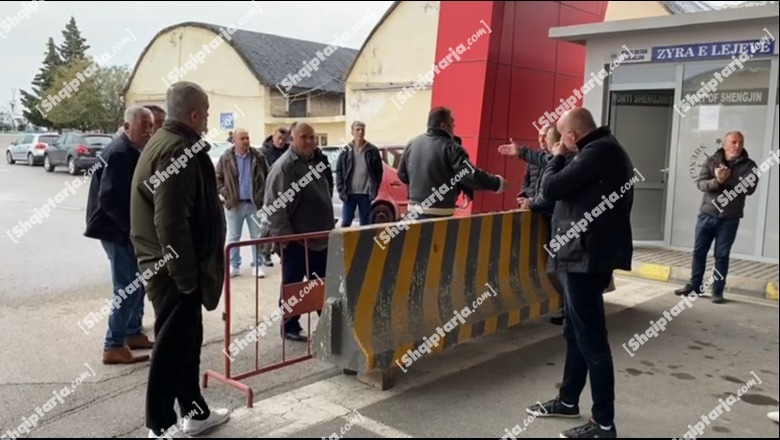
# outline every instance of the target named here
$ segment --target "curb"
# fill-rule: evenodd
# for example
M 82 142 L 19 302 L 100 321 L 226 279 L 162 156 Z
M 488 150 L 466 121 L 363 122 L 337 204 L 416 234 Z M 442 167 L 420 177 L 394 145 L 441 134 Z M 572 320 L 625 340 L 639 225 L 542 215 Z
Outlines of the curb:
M 690 268 L 677 267 L 641 262 L 632 262 L 632 271 L 618 270 L 615 271 L 616 274 L 638 278 L 673 283 L 684 283 L 688 282 L 690 275 Z M 728 276 L 726 287 L 727 292 L 732 292 L 773 301 L 778 301 L 778 287 L 776 283 L 750 278 L 735 276 Z

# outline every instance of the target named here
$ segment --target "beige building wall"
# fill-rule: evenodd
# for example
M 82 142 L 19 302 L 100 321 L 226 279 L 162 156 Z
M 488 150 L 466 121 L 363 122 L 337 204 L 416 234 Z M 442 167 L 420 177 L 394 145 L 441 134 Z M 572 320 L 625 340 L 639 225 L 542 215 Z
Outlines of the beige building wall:
M 235 113 L 235 126 L 248 129 L 251 138 L 262 138 L 264 128 L 262 122 L 265 118 L 265 90 L 229 44 L 224 43 L 209 53 L 203 64 L 199 64 L 197 70 L 187 72 L 179 80 L 194 82 L 202 87 L 209 94 L 209 128 L 218 130 L 214 137 L 214 141 L 225 141 L 228 130 L 220 131 L 220 113 Z M 137 103 L 164 102 L 167 89 L 179 76 L 172 72 L 175 67 L 182 67 L 176 62 L 186 63 L 189 57 L 185 54 L 195 53 L 214 39 L 217 34 L 201 28 L 187 26 L 173 29 L 157 38 L 139 62 L 138 67 L 125 97 L 128 106 Z M 231 81 L 225 81 L 225 72 L 230 72 Z
M 632 19 L 639 18 L 646 18 L 658 16 L 667 16 L 671 14 L 658 2 L 654 1 L 609 1 L 604 21 L 611 21 Z
M 392 100 L 405 86 L 409 86 L 431 68 L 434 58 L 439 16 L 439 2 L 430 1 L 424 2 L 402 1 L 378 27 L 362 49 L 347 79 L 346 92 L 346 116 L 345 133 L 349 135 L 349 126 L 356 119 L 366 123 L 366 138 L 375 143 L 389 143 L 404 144 L 413 137 L 424 132 L 431 101 L 431 90 L 419 91 L 398 108 Z

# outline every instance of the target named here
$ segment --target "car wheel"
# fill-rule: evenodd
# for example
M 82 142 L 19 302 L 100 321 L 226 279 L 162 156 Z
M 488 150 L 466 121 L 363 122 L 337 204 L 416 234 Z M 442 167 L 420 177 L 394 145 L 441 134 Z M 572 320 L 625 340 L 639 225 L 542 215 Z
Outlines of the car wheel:
M 74 175 L 74 176 L 78 174 L 78 170 L 76 167 L 75 161 L 73 157 L 69 157 L 67 161 L 67 166 L 69 174 Z
M 32 153 L 28 153 L 27 158 L 27 162 L 28 166 L 32 166 L 31 167 L 36 165 L 34 155 L 33 157 Z
M 392 207 L 384 203 L 377 203 L 371 210 L 370 215 L 370 219 L 372 224 L 377 224 L 394 222 L 396 220 L 394 211 Z
M 14 164 L 15 162 L 15 161 L 12 156 L 11 152 L 7 150 L 6 153 L 6 159 L 8 164 Z
M 49 156 L 48 155 L 44 155 L 44 167 L 45 171 L 49 172 L 53 172 L 55 169 L 55 168 L 50 162 Z

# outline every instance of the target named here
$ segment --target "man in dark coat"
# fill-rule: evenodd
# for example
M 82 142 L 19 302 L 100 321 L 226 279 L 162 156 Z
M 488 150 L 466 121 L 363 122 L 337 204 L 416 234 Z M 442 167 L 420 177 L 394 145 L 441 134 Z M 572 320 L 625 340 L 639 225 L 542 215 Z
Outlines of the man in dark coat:
M 108 328 L 105 338 L 103 356 L 103 364 L 129 364 L 149 360 L 149 355 L 134 357 L 130 350 L 152 349 L 153 343 L 142 332 L 142 322 L 144 306 L 144 289 L 142 283 L 136 290 L 133 284 L 138 279 L 139 268 L 135 252 L 130 239 L 130 199 L 133 174 L 142 151 L 151 137 L 154 123 L 153 112 L 143 107 L 137 106 L 126 109 L 123 132 L 102 151 L 102 159 L 107 166 L 98 168 L 92 177 L 87 204 L 87 226 L 84 236 L 100 240 L 110 262 L 113 288 L 113 300 L 118 305 L 108 317 Z
M 686 295 L 696 291 L 700 296 L 704 294 L 703 284 L 707 255 L 714 240 L 715 271 L 719 276 L 713 275 L 712 301 L 719 304 L 725 302 L 723 297 L 729 265 L 730 251 L 736 237 L 740 221 L 744 214 L 744 207 L 747 197 L 753 194 L 758 187 L 759 176 L 753 171 L 758 166 L 749 156 L 744 146 L 744 136 L 739 130 L 727 133 L 723 147 L 717 150 L 702 167 L 696 185 L 704 193 L 696 225 L 691 275 L 690 281 L 682 288 L 675 291 L 676 295 Z M 729 192 L 734 196 L 729 198 Z
M 589 111 L 583 108 L 575 108 L 562 116 L 556 124 L 563 140 L 552 148 L 553 157 L 546 166 L 542 179 L 542 196 L 555 204 L 552 221 L 553 238 L 548 245 L 556 252 L 548 261 L 548 272 L 557 272 L 564 280 L 565 303 L 564 336 L 567 346 L 563 380 L 557 397 L 540 405 L 533 405 L 526 410 L 531 414 L 572 418 L 579 415 L 579 399 L 589 376 L 593 400 L 592 417 L 587 423 L 562 433 L 564 438 L 615 438 L 617 434 L 614 424 L 614 369 L 607 333 L 604 305 L 602 294 L 609 285 L 614 269 L 630 270 L 633 248 L 630 216 L 633 203 L 633 187 L 625 185 L 634 180 L 634 168 L 627 153 L 606 127 L 598 127 Z M 566 149 L 579 151 L 572 161 L 566 165 Z
M 372 203 L 377 197 L 382 180 L 384 167 L 379 149 L 373 144 L 365 140 L 365 124 L 359 121 L 354 121 L 351 128 L 353 139 L 338 156 L 336 170 L 336 188 L 343 203 L 342 208 L 342 227 L 351 227 L 356 208 L 360 216 L 360 225 L 363 226 L 371 224 L 370 212 Z

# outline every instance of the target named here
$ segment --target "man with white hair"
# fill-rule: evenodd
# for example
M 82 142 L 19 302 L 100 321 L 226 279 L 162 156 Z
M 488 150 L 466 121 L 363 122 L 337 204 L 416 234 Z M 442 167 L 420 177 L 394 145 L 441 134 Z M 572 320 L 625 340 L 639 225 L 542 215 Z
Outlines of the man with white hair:
M 110 262 L 113 288 L 114 311 L 108 316 L 108 328 L 105 338 L 103 356 L 103 364 L 129 364 L 149 360 L 149 355 L 134 357 L 130 350 L 153 348 L 153 343 L 142 332 L 142 323 L 144 299 L 144 285 L 136 289 L 134 285 L 139 269 L 134 250 L 130 240 L 130 197 L 133 174 L 142 151 L 152 135 L 153 115 L 148 109 L 138 106 L 128 108 L 125 113 L 123 131 L 103 150 L 102 157 L 107 166 L 97 168 L 92 178 L 88 197 L 85 236 L 100 240 Z
M 198 435 L 229 420 L 228 409 L 209 409 L 201 393 L 199 381 L 200 356 L 203 339 L 202 307 L 212 312 L 219 304 L 224 278 L 224 253 L 226 226 L 218 194 L 214 167 L 208 152 L 210 145 L 202 137 L 207 129 L 209 104 L 207 95 L 201 87 L 191 82 L 181 81 L 168 88 L 166 99 L 168 118 L 149 143 L 141 156 L 133 179 L 131 201 L 131 237 L 136 249 L 140 269 L 154 274 L 148 278 L 146 290 L 155 312 L 155 343 L 150 366 L 146 400 L 146 426 L 150 429 L 149 438 L 160 437 L 178 423 L 173 401 L 177 401 L 183 420 L 183 432 L 187 435 Z M 160 268 L 158 262 L 167 254 L 176 255 Z

